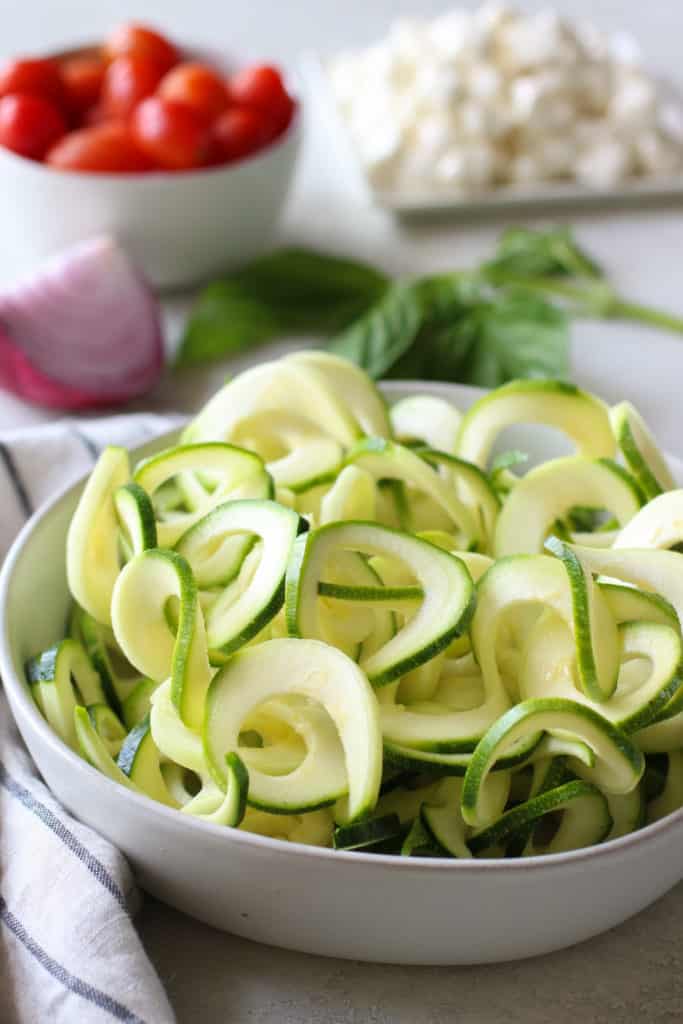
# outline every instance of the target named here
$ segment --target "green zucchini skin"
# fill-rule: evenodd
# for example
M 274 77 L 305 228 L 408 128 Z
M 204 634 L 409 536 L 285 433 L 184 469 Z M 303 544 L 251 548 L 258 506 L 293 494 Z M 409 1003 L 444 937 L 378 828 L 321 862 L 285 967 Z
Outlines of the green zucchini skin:
M 475 854 L 509 841 L 518 831 L 536 823 L 539 819 L 552 812 L 563 809 L 572 801 L 587 797 L 595 800 L 600 806 L 601 814 L 597 814 L 597 825 L 591 845 L 602 842 L 609 833 L 612 823 L 604 796 L 598 788 L 588 783 L 577 781 L 571 781 L 541 794 L 522 805 L 506 812 L 491 826 L 473 834 L 468 841 L 469 849 Z
M 320 580 L 327 552 L 332 553 L 338 548 L 358 551 L 366 555 L 399 553 L 419 579 L 439 571 L 444 580 L 442 596 L 438 600 L 438 618 L 435 612 L 430 628 L 417 632 L 409 623 L 406 629 L 415 637 L 400 644 L 398 636 L 365 661 L 362 666 L 373 686 L 383 686 L 432 659 L 467 629 L 474 607 L 474 586 L 469 572 L 461 560 L 426 541 L 376 523 L 355 521 L 331 524 L 312 531 L 295 542 L 287 573 L 285 588 L 285 613 L 290 636 L 320 638 L 316 609 Z M 387 651 L 399 651 L 392 656 Z
M 382 817 L 372 818 L 346 826 L 338 826 L 335 830 L 333 838 L 334 848 L 340 850 L 362 849 L 384 841 L 394 839 L 401 835 L 402 827 L 398 815 L 390 814 Z
M 81 642 L 69 637 L 25 662 L 25 672 L 31 693 L 39 709 L 50 725 L 65 743 L 74 750 L 78 750 L 78 741 L 74 724 L 74 712 L 76 707 L 82 704 L 107 704 L 100 676 L 91 663 Z
M 545 856 L 611 841 L 683 807 L 683 496 L 642 416 L 628 401 L 610 408 L 602 400 L 560 380 L 513 381 L 491 392 L 462 414 L 443 399 L 415 395 L 390 409 L 363 370 L 330 353 L 302 352 L 254 367 L 224 386 L 186 429 L 182 442 L 132 466 L 127 450 L 106 448 L 84 488 L 67 535 L 66 568 L 73 604 L 65 638 L 27 661 L 24 674 L 37 708 L 61 741 L 115 783 L 210 825 L 251 829 L 269 837 L 376 855 L 462 859 Z M 496 456 L 494 447 L 507 428 L 535 424 L 564 432 L 575 452 L 536 465 L 536 447 Z
M 146 491 L 138 484 L 132 481 L 119 488 L 114 494 L 114 501 L 120 526 L 125 532 L 130 548 L 131 554 L 137 554 L 144 550 L 157 547 L 157 533 L 154 509 L 150 498 Z
M 610 792 L 628 792 L 637 786 L 645 768 L 644 758 L 638 747 L 621 731 L 591 708 L 577 702 L 559 698 L 528 700 L 516 705 L 498 719 L 479 743 L 473 754 L 465 776 L 462 795 L 462 810 L 466 822 L 474 827 L 484 824 L 485 811 L 481 805 L 482 786 L 500 748 L 513 737 L 535 735 L 550 728 L 578 736 L 594 749 L 598 748 L 608 770 L 599 776 Z
M 152 736 L 149 714 L 130 731 L 123 742 L 117 760 L 118 769 L 138 788 L 147 795 L 160 802 L 171 806 L 175 805 L 164 782 L 161 770 L 161 756 Z

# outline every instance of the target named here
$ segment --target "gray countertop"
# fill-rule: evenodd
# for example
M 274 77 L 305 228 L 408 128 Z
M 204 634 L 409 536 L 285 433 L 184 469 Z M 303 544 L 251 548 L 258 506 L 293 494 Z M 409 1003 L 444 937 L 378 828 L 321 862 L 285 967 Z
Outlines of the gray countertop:
M 260 946 L 201 925 L 149 898 L 140 917 L 141 936 L 174 1004 L 180 1024 L 229 1024 L 455 1024 L 578 1024 L 673 1024 L 683 1019 L 683 883 L 656 904 L 618 928 L 578 946 L 543 957 L 506 964 L 453 968 L 408 967 L 335 960 Z

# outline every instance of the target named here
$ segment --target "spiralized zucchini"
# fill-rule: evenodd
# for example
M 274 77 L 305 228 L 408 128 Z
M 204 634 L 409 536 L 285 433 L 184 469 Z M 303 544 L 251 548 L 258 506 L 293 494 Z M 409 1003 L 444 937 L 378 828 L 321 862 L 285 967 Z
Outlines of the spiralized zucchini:
M 683 806 L 683 497 L 642 417 L 629 402 L 609 409 L 600 399 L 559 381 L 520 381 L 501 387 L 462 412 L 441 399 L 416 394 L 390 408 L 360 369 L 326 353 L 306 351 L 249 370 L 226 385 L 185 429 L 182 443 L 134 466 L 123 449 L 106 449 L 87 483 L 69 529 L 66 566 L 74 604 L 67 636 L 26 663 L 27 681 L 39 710 L 62 741 L 116 783 L 192 817 L 282 840 L 371 853 L 458 858 L 540 856 L 611 841 Z M 523 453 L 505 450 L 505 430 L 521 423 L 554 428 L 575 444 L 575 454 L 528 466 Z

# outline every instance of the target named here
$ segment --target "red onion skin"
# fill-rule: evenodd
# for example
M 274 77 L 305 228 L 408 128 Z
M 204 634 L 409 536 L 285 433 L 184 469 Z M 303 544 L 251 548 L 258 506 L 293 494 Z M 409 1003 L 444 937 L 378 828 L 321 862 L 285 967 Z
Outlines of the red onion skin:
M 140 306 L 141 313 L 140 336 L 147 351 L 140 352 L 135 346 L 135 337 L 128 344 L 120 379 L 116 380 L 118 345 L 104 352 L 101 345 L 89 349 L 83 345 L 65 344 L 64 361 L 58 368 L 61 380 L 45 372 L 24 349 L 22 331 L 26 319 L 21 303 L 32 289 L 39 295 L 42 283 L 40 270 L 33 281 L 19 287 L 14 293 L 0 299 L 0 387 L 31 403 L 54 410 L 75 411 L 110 407 L 119 405 L 150 390 L 160 376 L 164 362 L 163 342 L 158 305 L 153 294 L 136 270 L 129 265 L 116 243 L 109 239 L 97 239 L 90 243 L 81 243 L 61 259 L 73 258 L 75 263 L 102 260 L 103 274 L 109 270 L 108 253 L 119 267 L 124 260 L 125 284 L 127 288 L 138 289 L 134 296 Z M 90 356 L 103 368 L 102 379 L 95 388 L 77 386 L 70 384 L 64 372 L 72 358 L 83 369 L 82 362 Z M 70 302 L 69 314 L 78 308 L 68 293 L 64 301 Z M 86 324 L 85 334 L 92 336 L 91 324 Z M 49 335 L 40 333 L 44 348 Z M 85 278 L 87 284 L 90 267 L 86 265 Z M 11 328 L 12 323 L 17 325 L 14 334 Z M 45 277 L 50 287 L 50 279 L 47 273 Z M 38 313 L 44 317 L 44 307 Z
M 150 374 L 139 381 L 139 388 L 109 393 L 95 394 L 69 387 L 48 377 L 35 367 L 21 350 L 16 347 L 6 334 L 0 323 L 0 387 L 33 404 L 46 408 L 65 411 L 82 411 L 119 405 L 148 391 L 156 381 L 161 371 L 163 358 L 159 358 L 150 369 Z

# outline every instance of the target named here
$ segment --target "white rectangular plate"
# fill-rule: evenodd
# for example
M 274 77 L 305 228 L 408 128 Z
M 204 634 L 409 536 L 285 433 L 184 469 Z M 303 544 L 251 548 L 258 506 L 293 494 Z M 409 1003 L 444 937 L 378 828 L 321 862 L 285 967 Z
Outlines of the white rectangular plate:
M 337 106 L 323 61 L 318 54 L 309 51 L 300 62 L 309 102 L 317 105 L 319 115 L 325 119 L 340 145 L 349 175 L 377 205 L 400 216 L 413 216 L 447 212 L 464 217 L 498 211 L 545 209 L 556 207 L 579 206 L 590 207 L 640 206 L 676 203 L 683 204 L 683 175 L 632 178 L 612 188 L 604 189 L 591 188 L 574 182 L 554 182 L 532 186 L 500 186 L 485 192 L 462 194 L 436 193 L 432 191 L 399 191 L 374 188 L 365 175 L 356 154 L 346 126 Z

